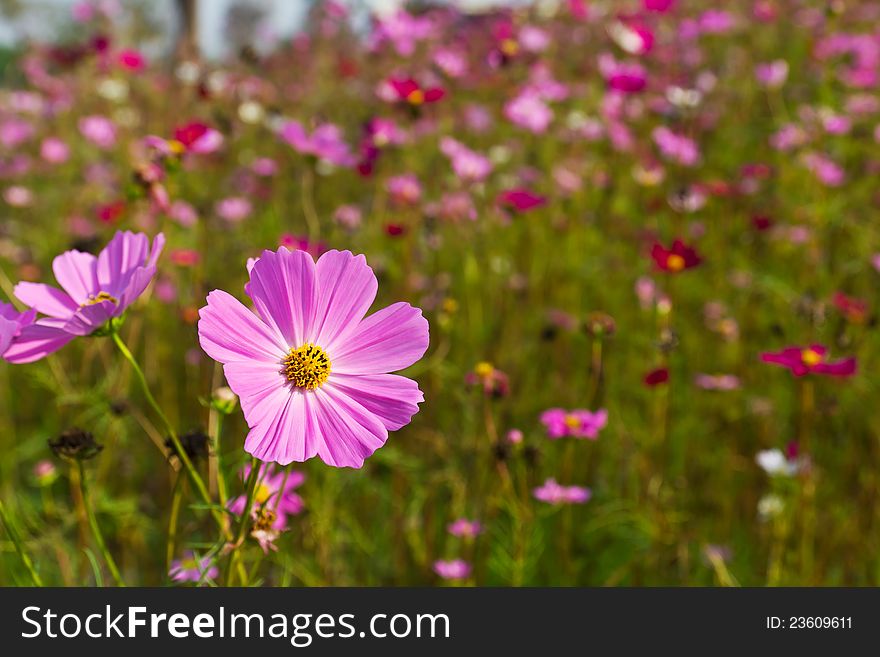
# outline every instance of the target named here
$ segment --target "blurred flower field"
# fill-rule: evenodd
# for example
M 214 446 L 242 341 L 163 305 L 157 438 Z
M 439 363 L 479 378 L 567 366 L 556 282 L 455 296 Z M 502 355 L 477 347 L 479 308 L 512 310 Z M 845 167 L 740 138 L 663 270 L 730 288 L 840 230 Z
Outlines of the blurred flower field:
M 344 3 L 314 1 L 302 32 L 267 49 L 245 47 L 225 60 L 147 54 L 135 37 L 126 3 L 77 2 L 65 39 L 16 50 L 0 91 L 0 404 L 0 585 L 501 585 L 685 586 L 876 585 L 880 582 L 880 419 L 872 412 L 878 386 L 877 292 L 880 288 L 880 2 L 764 0 L 712 4 L 701 0 L 547 1 L 474 13 L 424 1 L 356 27 Z

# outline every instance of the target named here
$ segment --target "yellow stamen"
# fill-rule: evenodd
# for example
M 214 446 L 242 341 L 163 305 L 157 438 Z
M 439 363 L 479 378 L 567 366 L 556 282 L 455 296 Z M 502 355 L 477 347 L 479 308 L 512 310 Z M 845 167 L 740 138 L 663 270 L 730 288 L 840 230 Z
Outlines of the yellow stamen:
M 564 422 L 566 426 L 572 429 L 578 428 L 581 424 L 580 420 L 577 416 L 572 414 L 568 414 L 565 418 Z
M 812 349 L 804 349 L 801 353 L 802 362 L 806 365 L 810 367 L 817 365 L 822 362 L 823 358 L 821 354 L 816 351 Z
M 299 348 L 290 350 L 288 357 L 283 361 L 286 377 L 295 387 L 313 390 L 319 387 L 328 380 L 331 369 L 331 363 L 326 353 L 319 346 L 307 343 Z
M 100 303 L 104 301 L 109 301 L 116 305 L 119 303 L 118 299 L 106 292 L 101 291 L 95 295 L 90 295 L 88 299 L 82 306 L 83 307 L 93 305 Z
M 266 503 L 273 494 L 273 492 L 264 484 L 260 484 L 257 488 L 254 494 L 254 499 L 255 503 L 261 506 Z
M 494 372 L 494 367 L 491 363 L 483 361 L 484 362 L 480 362 L 475 366 L 474 371 L 480 378 L 487 378 L 491 377 Z
M 510 57 L 514 56 L 518 53 L 519 49 L 519 45 L 517 41 L 513 39 L 508 38 L 503 40 L 500 45 L 500 50 L 506 55 Z
M 685 259 L 681 255 L 675 254 L 670 254 L 667 258 L 667 266 L 669 270 L 674 272 L 678 272 L 684 269 L 686 264 Z
M 168 147 L 171 152 L 179 155 L 186 151 L 186 146 L 181 142 L 175 139 L 172 139 L 167 142 Z
M 425 99 L 425 95 L 423 91 L 419 89 L 415 89 L 408 94 L 406 98 L 409 103 L 413 105 L 420 105 L 424 103 Z

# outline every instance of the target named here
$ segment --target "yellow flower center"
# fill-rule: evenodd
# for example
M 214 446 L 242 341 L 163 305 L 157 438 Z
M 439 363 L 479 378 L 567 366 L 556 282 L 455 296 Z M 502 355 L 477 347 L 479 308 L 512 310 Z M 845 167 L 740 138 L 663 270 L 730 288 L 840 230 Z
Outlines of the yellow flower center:
M 816 365 L 822 362 L 823 358 L 821 354 L 816 351 L 812 349 L 804 349 L 801 353 L 802 362 L 806 365 L 811 367 Z
M 572 429 L 578 428 L 581 423 L 579 419 L 576 415 L 572 414 L 568 414 L 565 418 L 564 422 L 566 426 Z
M 479 363 L 475 366 L 474 371 L 477 376 L 481 378 L 487 378 L 491 377 L 494 372 L 494 367 L 491 363 L 483 361 Z
M 267 502 L 273 493 L 265 484 L 260 484 L 257 488 L 254 495 L 254 500 L 257 504 L 261 506 Z
M 119 303 L 118 299 L 106 292 L 101 291 L 94 295 L 90 295 L 88 299 L 82 306 L 83 307 L 93 305 L 100 303 L 104 301 L 109 301 L 116 305 Z
M 183 154 L 186 150 L 186 146 L 181 142 L 175 139 L 172 139 L 167 142 L 168 147 L 171 152 L 178 155 Z
M 414 105 L 421 105 L 425 100 L 425 95 L 423 91 L 419 89 L 415 89 L 408 94 L 406 98 L 408 102 Z
M 500 45 L 500 50 L 506 55 L 511 57 L 517 54 L 519 50 L 519 45 L 517 41 L 513 39 L 508 38 L 503 40 Z
M 677 272 L 683 270 L 685 266 L 685 259 L 681 255 L 675 254 L 670 254 L 667 258 L 667 266 L 670 271 Z
M 296 387 L 311 390 L 318 388 L 327 381 L 331 370 L 331 363 L 325 352 L 319 346 L 307 343 L 297 349 L 291 349 L 288 356 L 283 362 L 287 379 Z

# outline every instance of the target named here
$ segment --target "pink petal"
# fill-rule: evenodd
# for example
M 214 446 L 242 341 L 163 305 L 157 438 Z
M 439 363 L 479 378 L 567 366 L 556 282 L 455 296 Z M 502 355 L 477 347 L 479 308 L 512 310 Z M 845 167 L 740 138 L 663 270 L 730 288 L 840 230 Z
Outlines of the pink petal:
M 331 349 L 337 339 L 342 339 L 346 334 L 355 329 L 364 317 L 375 299 L 378 288 L 378 281 L 363 255 L 354 256 L 350 251 L 333 251 L 324 253 L 317 262 L 316 269 L 318 285 L 318 296 L 311 341 L 326 349 Z
M 79 308 L 63 327 L 65 332 L 78 336 L 85 336 L 90 334 L 110 320 L 114 315 L 116 309 L 116 305 L 109 301 L 104 301 Z
M 23 328 L 19 336 L 3 355 L 4 360 L 14 363 L 29 363 L 40 359 L 60 349 L 76 336 L 68 333 L 58 326 L 38 323 Z
M 68 318 L 80 307 L 67 294 L 56 288 L 41 283 L 19 282 L 14 289 L 14 294 L 23 303 L 50 317 Z
M 90 296 L 100 291 L 96 272 L 97 260 L 95 256 L 89 253 L 72 250 L 61 254 L 54 259 L 52 267 L 56 280 L 76 304 L 85 304 Z
M 424 396 L 415 381 L 398 375 L 388 374 L 357 376 L 332 373 L 327 385 L 342 391 L 370 412 L 376 415 L 388 431 L 397 430 L 409 423 L 412 417 L 419 410 L 418 403 L 424 402 Z
M 311 329 L 317 297 L 315 265 L 311 256 L 304 251 L 298 250 L 292 252 L 282 246 L 277 252 L 265 251 L 250 269 L 250 281 L 245 287 L 245 291 L 251 298 L 260 317 L 283 337 L 288 347 L 298 347 L 307 342 Z
M 315 391 L 315 418 L 322 437 L 318 450 L 318 455 L 326 464 L 337 467 L 362 467 L 364 460 L 384 444 L 388 436 L 387 431 L 379 418 L 340 390 L 333 387 L 325 385 Z
M 114 316 L 119 316 L 135 301 L 140 297 L 149 285 L 155 275 L 156 271 L 155 264 L 150 266 L 137 268 L 132 274 L 125 289 L 121 291 L 118 301 L 119 302 L 114 312 Z
M 246 360 L 256 360 L 280 364 L 287 354 L 288 349 L 282 337 L 275 328 L 268 326 L 236 299 L 224 291 L 214 290 L 207 296 L 207 305 L 200 310 L 200 320 L 198 326 L 200 343 L 204 351 L 215 360 L 225 363 Z
M 856 373 L 856 360 L 853 356 L 840 361 L 832 363 L 823 363 L 816 365 L 813 369 L 815 372 L 832 376 L 850 376 Z
M 281 372 L 282 366 L 278 361 L 271 362 L 251 361 L 228 362 L 224 367 L 224 372 L 230 387 L 239 397 L 243 412 L 249 427 L 268 422 L 273 419 L 278 407 L 285 403 L 287 398 L 292 392 Z
M 420 310 L 400 301 L 378 311 L 367 317 L 334 349 L 328 350 L 333 372 L 349 374 L 383 374 L 406 368 L 424 355 L 429 343 L 429 332 L 427 320 L 423 317 Z
M 253 427 L 245 442 L 245 451 L 264 461 L 270 461 L 285 465 L 293 461 L 304 461 L 318 454 L 318 432 L 313 408 L 316 404 L 314 394 L 294 391 L 285 394 L 282 403 L 276 406 L 275 416 Z
M 0 317 L 0 357 L 6 351 L 18 331 L 18 323 L 7 319 L 3 317 Z
M 148 255 L 149 240 L 145 234 L 126 231 L 121 231 L 116 233 L 109 243 L 100 253 L 98 257 L 96 270 L 99 289 L 114 295 L 124 289 L 133 270 L 144 265 Z

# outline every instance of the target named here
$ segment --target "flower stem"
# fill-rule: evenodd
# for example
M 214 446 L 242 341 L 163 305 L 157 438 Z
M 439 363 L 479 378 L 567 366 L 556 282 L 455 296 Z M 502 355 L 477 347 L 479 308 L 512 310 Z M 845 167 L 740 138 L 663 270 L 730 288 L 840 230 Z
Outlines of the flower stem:
M 95 516 L 90 497 L 85 468 L 82 460 L 77 460 L 80 487 L 85 508 L 89 524 L 94 538 L 106 562 L 112 576 L 118 587 L 125 587 L 125 584 L 114 560 L 107 547 L 99 525 Z
M 133 355 L 117 331 L 113 330 L 111 334 L 112 339 L 122 354 L 131 365 L 140 384 L 143 392 L 149 404 L 162 421 L 172 441 L 178 456 L 205 504 L 212 505 L 212 501 L 205 484 L 202 478 L 196 470 L 191 460 L 184 449 L 174 428 L 152 394 L 145 376 Z M 224 527 L 223 515 L 215 509 L 211 511 L 220 527 Z
M 313 241 L 320 239 L 320 222 L 315 208 L 314 197 L 314 172 L 311 166 L 307 166 L 302 177 L 302 196 L 301 194 L 302 207 L 308 230 L 309 239 Z
M 43 585 L 42 581 L 35 569 L 32 561 L 27 553 L 23 544 L 12 524 L 11 520 L 7 514 L 5 506 L 0 499 L 0 521 L 3 525 L 31 579 L 34 585 L 41 588 Z
M 237 552 L 239 547 L 243 543 L 250 517 L 260 472 L 259 461 L 252 456 L 249 475 L 246 484 L 246 500 L 244 509 L 241 516 L 236 538 L 229 555 L 229 562 L 227 567 L 225 585 L 230 587 L 232 580 L 233 564 L 237 557 Z M 242 581 L 243 586 L 248 582 Z
M 171 508 L 170 514 L 166 547 L 166 566 L 170 570 L 172 562 L 175 552 L 179 513 L 183 494 L 183 476 L 178 472 L 173 488 Z

